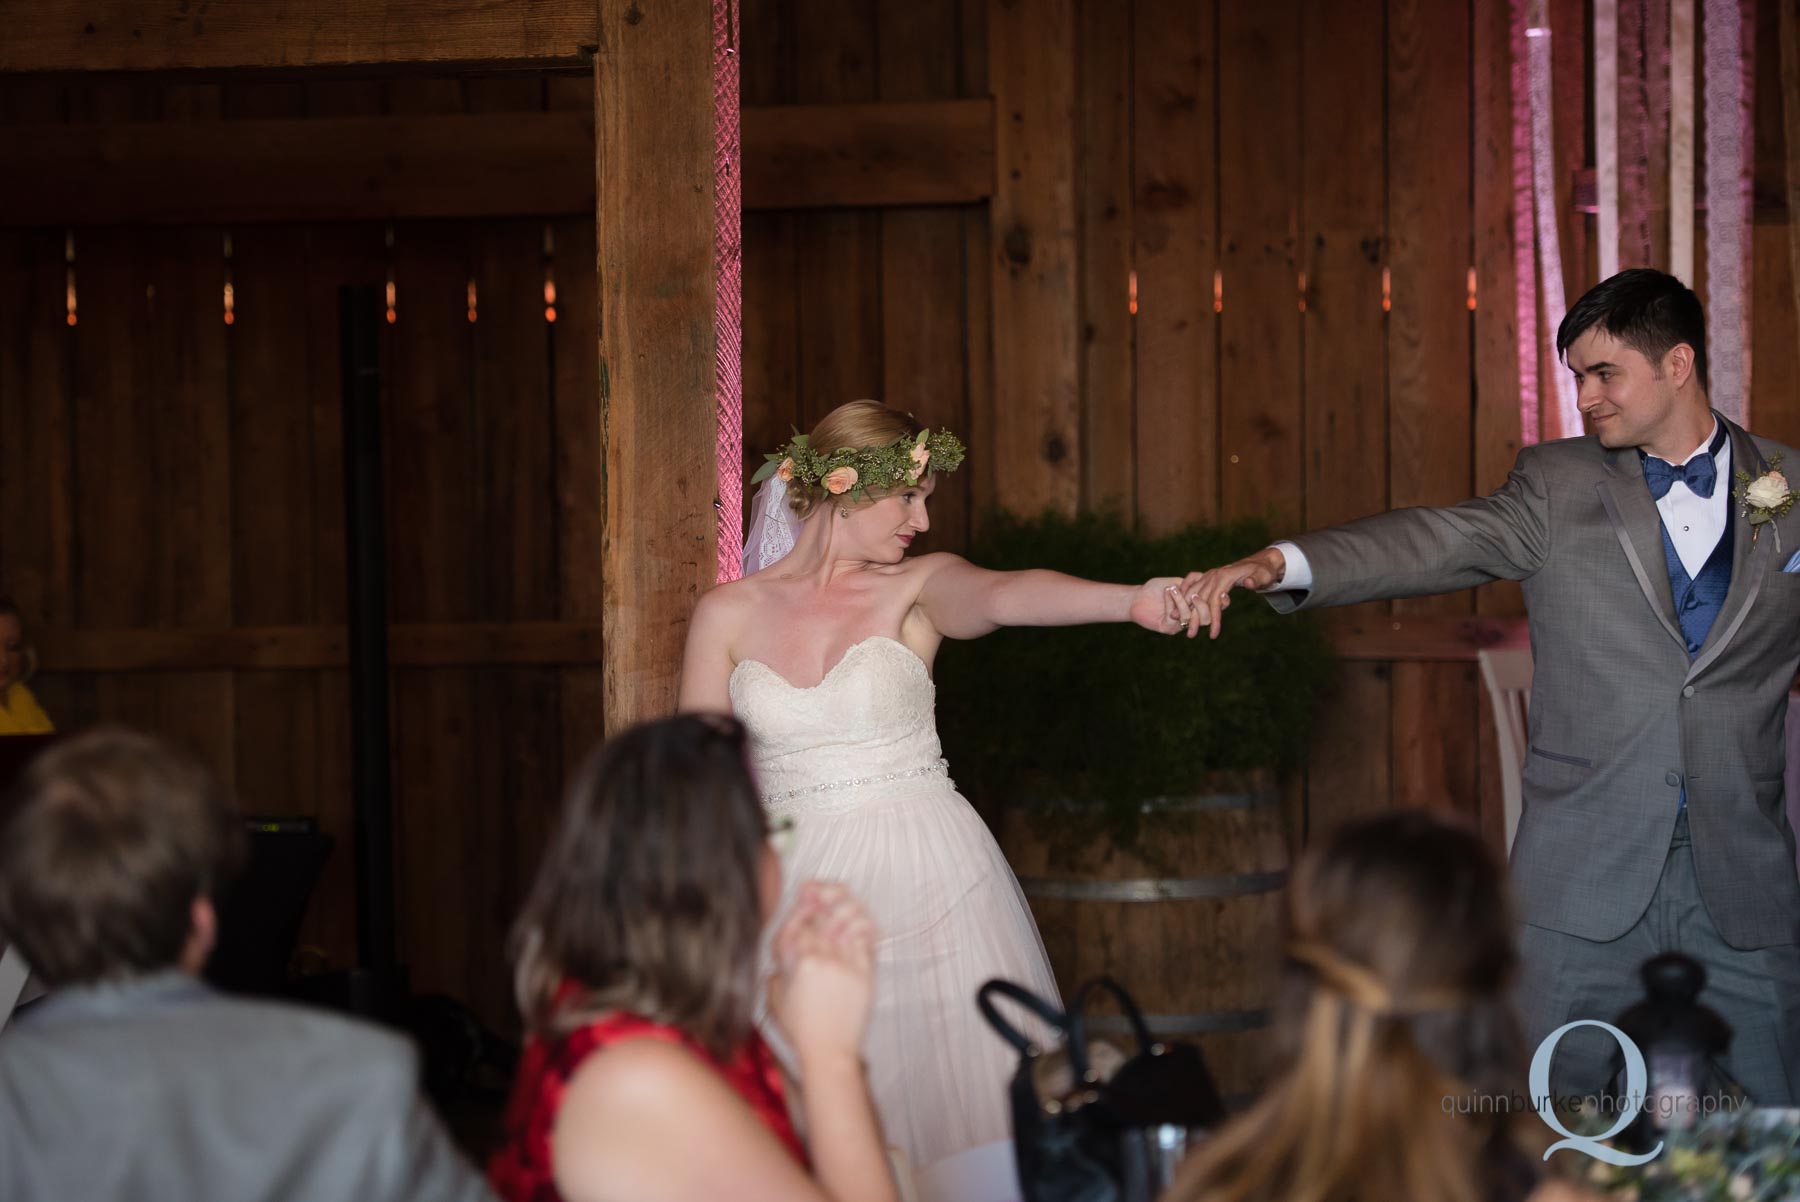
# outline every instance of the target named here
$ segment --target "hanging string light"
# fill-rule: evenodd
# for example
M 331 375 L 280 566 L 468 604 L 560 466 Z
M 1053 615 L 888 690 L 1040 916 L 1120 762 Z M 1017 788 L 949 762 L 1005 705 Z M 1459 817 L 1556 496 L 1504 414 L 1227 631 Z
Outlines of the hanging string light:
M 397 320 L 395 271 L 393 262 L 394 232 L 392 225 L 388 225 L 385 230 L 384 239 L 387 256 L 385 293 L 386 321 L 393 325 Z
M 65 304 L 67 325 L 72 327 L 77 324 L 77 308 L 75 236 L 71 228 L 65 231 Z
M 554 240 L 553 227 L 546 222 L 543 233 L 543 260 L 544 276 L 543 295 L 545 307 L 544 316 L 547 323 L 554 323 L 557 317 L 556 308 L 556 289 L 554 277 Z
M 234 323 L 234 312 L 235 302 L 233 276 L 233 247 L 231 234 L 227 231 L 223 236 L 224 279 L 223 290 L 223 322 L 228 326 Z
M 1136 271 L 1133 269 L 1128 272 L 1128 313 L 1135 316 L 1138 311 L 1138 284 Z
M 478 319 L 478 300 L 477 285 L 475 279 L 471 277 L 467 283 L 466 290 L 467 320 L 471 323 L 475 323 Z

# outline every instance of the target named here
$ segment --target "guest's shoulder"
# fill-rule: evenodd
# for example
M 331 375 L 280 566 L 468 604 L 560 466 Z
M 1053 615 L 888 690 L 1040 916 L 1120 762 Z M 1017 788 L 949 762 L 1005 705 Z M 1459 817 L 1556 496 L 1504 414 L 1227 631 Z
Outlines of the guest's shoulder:
M 267 1048 L 284 1048 L 294 1058 L 320 1068 L 331 1069 L 367 1079 L 386 1078 L 404 1082 L 410 1091 L 417 1066 L 417 1054 L 410 1040 L 368 1022 L 317 1008 L 288 1002 L 214 995 L 209 1004 L 197 1009 L 196 1020 L 221 1034 L 228 1033 L 245 1042 L 255 1041 Z

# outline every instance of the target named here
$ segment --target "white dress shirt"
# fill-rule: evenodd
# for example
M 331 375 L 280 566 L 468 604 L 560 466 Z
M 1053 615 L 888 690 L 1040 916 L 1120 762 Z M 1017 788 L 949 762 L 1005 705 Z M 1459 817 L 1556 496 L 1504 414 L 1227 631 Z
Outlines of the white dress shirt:
M 1656 505 L 1680 561 L 1690 577 L 1697 577 L 1725 531 L 1730 499 L 1731 440 L 1726 437 L 1715 457 L 1718 481 L 1710 498 L 1700 498 L 1682 481 L 1676 481 Z M 1311 567 L 1298 545 L 1283 540 L 1272 545 L 1282 554 L 1286 565 L 1282 580 L 1267 591 L 1307 591 L 1313 582 Z M 1706 452 L 1720 427 L 1716 417 L 1704 441 L 1677 466 L 1683 466 Z

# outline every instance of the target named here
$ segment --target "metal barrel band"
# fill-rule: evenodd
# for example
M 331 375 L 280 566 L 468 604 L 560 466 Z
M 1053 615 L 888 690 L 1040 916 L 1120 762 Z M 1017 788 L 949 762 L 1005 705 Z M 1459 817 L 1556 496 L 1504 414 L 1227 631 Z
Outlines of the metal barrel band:
M 1288 870 L 1185 878 L 1075 879 L 1032 876 L 1020 878 L 1019 883 L 1027 897 L 1056 900 L 1146 902 L 1234 897 L 1278 891 L 1287 885 Z
M 1273 1012 L 1267 1008 L 1236 1011 L 1217 1011 L 1187 1014 L 1146 1014 L 1143 1019 L 1155 1036 L 1184 1036 L 1229 1033 L 1259 1030 L 1269 1026 Z M 1113 1034 L 1129 1032 L 1129 1021 L 1121 1015 L 1091 1016 L 1086 1022 L 1091 1031 Z

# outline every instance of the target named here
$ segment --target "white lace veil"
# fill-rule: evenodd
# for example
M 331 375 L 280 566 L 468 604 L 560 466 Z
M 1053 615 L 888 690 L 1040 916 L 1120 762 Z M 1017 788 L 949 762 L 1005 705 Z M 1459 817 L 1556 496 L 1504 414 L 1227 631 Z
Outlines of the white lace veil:
M 745 575 L 761 570 L 785 556 L 793 549 L 801 524 L 788 502 L 786 482 L 771 474 L 760 486 L 752 501 L 751 514 L 742 561 L 742 570 Z

